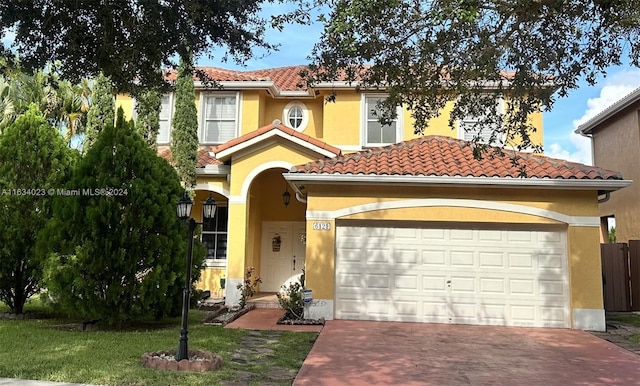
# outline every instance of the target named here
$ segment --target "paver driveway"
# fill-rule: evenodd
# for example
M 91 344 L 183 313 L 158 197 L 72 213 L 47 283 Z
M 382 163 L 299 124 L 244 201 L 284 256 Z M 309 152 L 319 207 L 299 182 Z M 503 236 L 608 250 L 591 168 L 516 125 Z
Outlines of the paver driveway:
M 608 384 L 631 385 L 640 384 L 640 357 L 611 343 L 580 330 L 472 326 L 362 321 L 328 321 L 294 381 L 294 386 L 321 385 L 558 385 L 599 385 Z

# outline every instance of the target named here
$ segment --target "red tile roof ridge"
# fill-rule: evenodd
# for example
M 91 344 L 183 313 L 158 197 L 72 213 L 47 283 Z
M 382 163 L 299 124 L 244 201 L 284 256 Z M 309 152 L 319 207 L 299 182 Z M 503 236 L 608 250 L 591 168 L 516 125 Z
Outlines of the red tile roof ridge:
M 554 179 L 623 179 L 619 173 L 597 167 L 509 149 L 503 149 L 504 157 L 494 155 L 491 150 L 480 159 L 474 157 L 470 142 L 445 136 L 429 135 L 389 145 L 367 149 L 297 166 L 291 171 L 300 173 L 323 174 L 373 175 L 408 175 L 419 176 L 509 178 Z

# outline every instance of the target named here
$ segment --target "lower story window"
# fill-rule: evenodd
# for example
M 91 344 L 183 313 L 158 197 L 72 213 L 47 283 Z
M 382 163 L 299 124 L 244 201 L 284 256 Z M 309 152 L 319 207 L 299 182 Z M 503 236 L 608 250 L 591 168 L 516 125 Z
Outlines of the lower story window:
M 207 220 L 203 222 L 202 241 L 207 250 L 206 257 L 207 262 L 211 263 L 220 262 L 225 262 L 227 258 L 227 241 L 228 207 L 219 206 L 213 219 Z

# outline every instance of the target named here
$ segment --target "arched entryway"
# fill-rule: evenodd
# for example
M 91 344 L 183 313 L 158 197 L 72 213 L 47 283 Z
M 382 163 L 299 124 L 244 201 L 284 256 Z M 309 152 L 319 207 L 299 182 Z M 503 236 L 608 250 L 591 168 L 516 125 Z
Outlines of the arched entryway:
M 249 229 L 247 241 L 247 249 L 252 251 L 246 265 L 255 267 L 262 280 L 260 287 L 260 292 L 277 292 L 281 286 L 290 280 L 294 280 L 303 271 L 305 259 L 305 223 L 306 203 L 297 200 L 294 193 L 281 174 L 288 170 L 282 168 L 273 168 L 261 172 L 255 177 L 250 186 L 248 198 L 249 214 Z M 285 195 L 290 197 L 289 203 L 285 206 Z

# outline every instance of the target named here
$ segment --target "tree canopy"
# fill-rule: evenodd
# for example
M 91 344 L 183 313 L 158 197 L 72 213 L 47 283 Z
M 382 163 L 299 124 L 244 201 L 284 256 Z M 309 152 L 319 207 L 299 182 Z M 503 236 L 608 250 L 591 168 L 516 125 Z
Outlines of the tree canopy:
M 313 65 L 309 77 L 311 83 L 342 78 L 357 82 L 362 89 L 383 89 L 390 95 L 382 105 L 384 113 L 381 120 L 392 118 L 397 104 L 401 104 L 411 109 L 417 132 L 425 132 L 431 118 L 438 115 L 449 101 L 454 104 L 449 123 L 453 127 L 458 119 L 471 115 L 482 118 L 478 125 L 493 128 L 492 138 L 503 144 L 537 148 L 530 141 L 529 133 L 534 129 L 529 119 L 530 113 L 551 108 L 557 95 L 564 96 L 584 78 L 592 84 L 609 66 L 619 64 L 625 55 L 629 55 L 632 64 L 638 67 L 640 48 L 640 8 L 635 0 L 431 0 L 416 1 L 398 0 L 336 0 L 325 18 L 325 29 L 312 54 Z M 504 97 L 506 101 L 506 115 L 501 116 L 495 105 Z
M 161 1 L 129 0 L 90 2 L 47 0 L 34 1 L 4 0 L 0 3 L 0 38 L 4 38 L 8 33 L 16 33 L 11 49 L 19 55 L 22 65 L 31 70 L 42 68 L 51 61 L 58 60 L 64 77 L 72 81 L 77 81 L 82 77 L 93 77 L 101 71 L 110 78 L 118 91 L 132 91 L 138 85 L 158 84 L 161 80 L 160 67 L 175 67 L 176 57 L 186 58 L 190 52 L 197 58 L 207 53 L 211 48 L 225 47 L 230 57 L 240 62 L 251 56 L 252 49 L 256 47 L 273 48 L 272 44 L 265 41 L 263 34 L 269 21 L 259 15 L 259 10 L 265 0 L 220 1 L 214 0 L 173 0 Z M 13 53 L 5 47 L 3 54 L 8 59 L 13 58 Z M 273 20 L 276 25 L 283 23 L 283 18 Z M 269 2 L 283 2 L 287 0 L 272 0 Z

